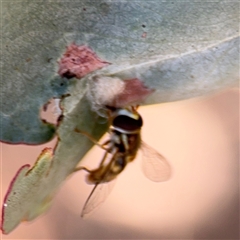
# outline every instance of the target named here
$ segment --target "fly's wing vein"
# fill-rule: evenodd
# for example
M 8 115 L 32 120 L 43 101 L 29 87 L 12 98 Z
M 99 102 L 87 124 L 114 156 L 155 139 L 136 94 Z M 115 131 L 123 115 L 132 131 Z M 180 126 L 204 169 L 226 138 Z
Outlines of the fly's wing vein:
M 111 192 L 114 186 L 116 181 L 114 180 L 106 183 L 99 183 L 95 185 L 90 194 L 84 205 L 81 215 L 82 217 L 86 217 L 87 216 L 94 211 L 104 202 Z
M 142 169 L 145 176 L 152 181 L 156 182 L 160 182 L 165 181 L 169 179 L 171 174 L 171 169 L 170 165 L 166 159 L 159 153 L 144 142 L 142 140 L 141 144 L 142 156 Z

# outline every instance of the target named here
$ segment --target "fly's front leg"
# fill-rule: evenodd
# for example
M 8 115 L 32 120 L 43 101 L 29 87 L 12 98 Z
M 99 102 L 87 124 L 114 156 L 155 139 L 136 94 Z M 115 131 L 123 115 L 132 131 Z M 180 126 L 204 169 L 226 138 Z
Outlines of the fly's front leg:
M 104 150 L 109 152 L 109 148 L 105 147 L 105 146 L 109 144 L 110 140 L 108 140 L 102 144 L 98 144 L 100 143 L 89 134 L 86 132 L 80 130 L 76 128 L 75 127 L 75 132 L 81 133 L 82 134 L 88 138 L 90 140 L 96 145 L 103 149 L 104 149 Z

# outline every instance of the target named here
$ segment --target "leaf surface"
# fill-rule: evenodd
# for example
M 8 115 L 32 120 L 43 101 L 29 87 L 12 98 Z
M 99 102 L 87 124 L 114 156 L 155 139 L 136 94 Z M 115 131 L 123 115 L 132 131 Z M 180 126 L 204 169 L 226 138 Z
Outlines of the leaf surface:
M 1 61 L 0 97 L 1 101 L 0 118 L 1 124 L 0 139 L 5 142 L 34 144 L 46 142 L 52 138 L 55 132 L 55 126 L 44 123 L 39 117 L 40 108 L 52 97 L 59 97 L 66 92 L 68 81 L 57 77 L 58 66 L 57 62 L 64 52 L 66 47 L 74 42 L 79 45 L 88 45 L 102 59 L 112 64 L 104 70 L 100 70 L 99 74 L 109 75 L 119 77 L 124 80 L 137 78 L 143 81 L 146 86 L 157 91 L 145 102 L 148 104 L 179 100 L 204 95 L 223 88 L 236 85 L 239 78 L 239 10 L 239 3 L 222 1 L 212 2 L 185 2 L 173 1 L 169 2 L 149 1 L 133 1 L 129 2 L 115 1 L 83 1 L 3 1 L 2 4 Z

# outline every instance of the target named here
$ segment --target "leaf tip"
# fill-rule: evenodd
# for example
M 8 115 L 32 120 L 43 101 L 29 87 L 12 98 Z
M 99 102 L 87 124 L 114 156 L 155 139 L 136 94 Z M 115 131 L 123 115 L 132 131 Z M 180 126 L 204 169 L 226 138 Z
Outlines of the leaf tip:
M 36 162 L 32 168 L 28 164 L 21 167 L 17 172 L 15 176 L 11 182 L 8 190 L 5 196 L 2 208 L 2 219 L 0 228 L 4 234 L 8 234 L 17 227 L 20 222 L 25 221 L 29 221 L 33 219 L 37 216 L 44 212 L 48 207 L 50 205 L 51 193 L 43 194 L 43 189 L 49 187 L 44 185 L 45 177 L 48 176 L 51 165 L 51 161 L 53 157 L 53 148 L 45 148 L 41 153 L 38 158 Z
M 26 173 L 29 170 L 30 166 L 31 165 L 27 164 L 25 165 L 24 165 L 19 169 L 10 183 L 9 187 L 5 196 L 4 199 L 2 207 L 2 212 L 0 228 L 3 234 L 7 234 L 13 230 L 17 225 L 8 229 L 7 222 L 4 220 L 6 220 L 5 216 L 7 207 L 8 207 L 8 199 L 10 195 L 12 192 L 13 187 L 15 183 L 23 171 L 24 172 Z M 14 195 L 14 192 L 13 193 Z

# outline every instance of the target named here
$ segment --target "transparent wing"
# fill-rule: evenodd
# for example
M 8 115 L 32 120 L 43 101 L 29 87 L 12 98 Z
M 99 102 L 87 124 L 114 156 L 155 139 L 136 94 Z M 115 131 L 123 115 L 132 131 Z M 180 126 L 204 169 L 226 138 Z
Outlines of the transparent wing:
M 85 217 L 87 216 L 99 207 L 106 199 L 112 190 L 115 184 L 116 180 L 117 179 L 115 179 L 111 181 L 106 183 L 100 183 L 95 185 L 90 194 L 84 205 L 81 215 L 81 217 Z
M 165 181 L 169 179 L 171 174 L 171 168 L 169 164 L 165 158 L 155 150 L 148 145 L 144 142 L 142 140 L 141 144 L 141 148 L 143 156 L 142 157 L 142 170 L 146 177 L 152 181 L 157 182 Z

